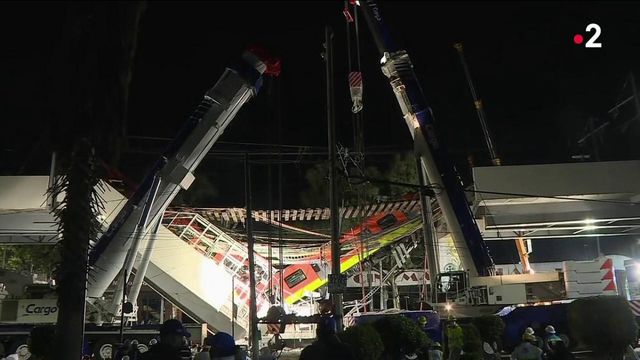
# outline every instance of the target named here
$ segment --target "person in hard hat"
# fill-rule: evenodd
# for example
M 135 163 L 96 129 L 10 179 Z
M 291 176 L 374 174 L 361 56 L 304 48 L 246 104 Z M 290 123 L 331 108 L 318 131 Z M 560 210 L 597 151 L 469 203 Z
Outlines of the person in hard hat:
M 549 360 L 574 360 L 575 358 L 573 354 L 569 350 L 566 345 L 564 341 L 558 341 L 550 343 L 550 350 L 547 354 L 546 359 Z
M 338 360 L 355 360 L 356 358 L 350 346 L 340 341 L 336 334 L 337 330 L 337 325 L 335 319 L 331 316 L 321 316 L 316 329 L 316 336 L 317 340 L 303 349 L 298 360 L 323 360 L 327 359 Z
M 555 343 L 559 342 L 563 342 L 562 338 L 559 337 L 556 333 L 554 326 L 550 325 L 545 326 L 545 331 L 546 335 L 544 341 L 544 348 L 545 352 L 550 352 L 551 350 L 551 346 Z
M 428 351 L 428 359 L 431 360 L 442 360 L 443 356 L 442 347 L 440 343 L 438 342 L 434 342 L 430 347 Z
M 543 342 L 542 338 L 536 336 L 535 334 L 535 330 L 531 327 L 527 327 L 524 332 L 526 334 L 532 335 L 535 339 L 533 343 L 536 346 L 542 349 L 544 347 L 542 342 Z
M 522 343 L 517 346 L 514 350 L 511 355 L 511 360 L 542 360 L 543 351 L 541 349 L 534 345 L 535 340 L 535 336 L 526 332 L 522 335 Z

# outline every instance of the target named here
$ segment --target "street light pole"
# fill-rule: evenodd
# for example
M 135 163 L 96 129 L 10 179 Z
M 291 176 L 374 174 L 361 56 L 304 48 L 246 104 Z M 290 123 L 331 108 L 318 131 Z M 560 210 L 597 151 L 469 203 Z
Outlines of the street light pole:
M 331 215 L 330 219 L 331 229 L 331 274 L 329 280 L 329 291 L 332 297 L 337 330 L 342 332 L 343 326 L 343 306 L 342 301 L 343 297 L 342 280 L 340 266 L 340 245 L 339 214 L 337 194 L 337 175 L 336 168 L 337 164 L 335 120 L 334 97 L 333 60 L 333 32 L 330 26 L 325 26 L 325 50 L 324 55 L 326 75 L 326 104 L 328 128 L 329 161 L 330 195 L 330 209 Z
M 252 205 L 251 176 L 249 158 L 249 154 L 245 152 L 245 159 L 244 163 L 245 177 L 246 219 L 247 240 L 248 250 L 249 272 L 250 299 L 249 310 L 250 340 L 251 356 L 252 360 L 257 360 L 259 351 L 257 319 L 256 290 L 255 267 L 253 228 Z

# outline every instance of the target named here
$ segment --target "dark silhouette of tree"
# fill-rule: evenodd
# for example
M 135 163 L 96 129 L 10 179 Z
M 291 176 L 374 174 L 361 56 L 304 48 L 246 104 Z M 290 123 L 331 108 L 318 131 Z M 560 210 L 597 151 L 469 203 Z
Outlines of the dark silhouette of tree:
M 72 155 L 70 167 L 51 189 L 52 195 L 64 194 L 64 200 L 58 204 L 53 213 L 58 223 L 61 240 L 59 245 L 61 262 L 57 270 L 58 319 L 56 335 L 56 356 L 60 359 L 80 359 L 82 355 L 82 349 L 84 330 L 89 243 L 97 239 L 100 223 L 97 217 L 103 205 L 96 190 L 99 180 L 96 174 L 96 163 L 92 146 L 88 141 L 82 140 L 77 145 Z
M 329 165 L 326 161 L 315 165 L 306 171 L 305 176 L 308 186 L 301 194 L 301 200 L 302 206 L 311 208 L 328 206 L 329 202 L 329 179 L 328 181 Z M 381 189 L 375 184 L 353 185 L 349 184 L 343 175 L 338 178 L 338 186 L 340 197 L 344 202 L 345 205 L 358 205 L 359 202 L 364 203 L 370 203 L 375 201 Z M 371 177 L 376 178 L 380 178 L 380 172 L 376 167 L 370 166 L 364 170 L 365 175 Z
M 50 75 L 47 86 L 48 117 L 52 119 L 51 134 L 52 148 L 59 152 L 62 158 L 70 159 L 68 170 L 60 172 L 66 176 L 51 191 L 66 191 L 65 201 L 56 210 L 62 238 L 60 245 L 61 262 L 57 272 L 59 312 L 56 334 L 56 344 L 55 359 L 81 359 L 85 314 L 87 263 L 87 252 L 90 240 L 94 239 L 98 230 L 95 216 L 97 201 L 94 188 L 98 182 L 97 158 L 102 159 L 116 168 L 126 144 L 128 102 L 141 16 L 145 8 L 145 2 L 133 2 L 91 2 L 66 4 L 66 17 L 61 20 L 63 31 L 59 42 L 55 47 L 53 57 L 47 64 Z M 73 139 L 86 139 L 78 142 Z
M 390 181 L 413 184 L 418 184 L 418 177 L 416 161 L 416 155 L 412 152 L 405 152 L 407 153 L 395 154 L 389 170 L 386 174 L 386 179 Z M 404 186 L 393 185 L 389 185 L 388 189 L 385 189 L 388 195 L 392 197 L 399 197 L 415 190 Z

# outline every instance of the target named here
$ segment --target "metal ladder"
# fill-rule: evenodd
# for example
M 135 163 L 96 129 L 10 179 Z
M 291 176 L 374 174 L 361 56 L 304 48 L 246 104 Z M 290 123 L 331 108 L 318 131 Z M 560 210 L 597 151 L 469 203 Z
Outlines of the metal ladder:
M 354 315 L 360 314 L 360 310 L 371 303 L 373 296 L 384 288 L 384 284 L 391 278 L 389 277 L 396 275 L 396 271 L 401 268 L 406 260 L 409 256 L 410 252 L 416 248 L 418 243 L 418 239 L 422 236 L 422 231 L 420 230 L 410 234 L 411 241 L 407 244 L 401 241 L 389 247 L 389 256 L 393 256 L 395 260 L 393 267 L 381 278 L 380 285 L 373 288 L 361 299 L 355 301 L 353 307 L 344 315 L 345 323 L 350 326 L 354 325 Z M 399 251 L 401 247 L 403 251 Z

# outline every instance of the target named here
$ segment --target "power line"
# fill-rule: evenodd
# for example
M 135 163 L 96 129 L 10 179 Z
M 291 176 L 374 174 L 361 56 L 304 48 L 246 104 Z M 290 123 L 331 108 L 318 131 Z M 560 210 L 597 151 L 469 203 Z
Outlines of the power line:
M 565 196 L 548 195 L 507 192 L 490 191 L 470 189 L 465 189 L 462 191 L 481 194 L 487 194 L 511 196 L 530 198 L 541 198 L 561 200 L 578 201 L 615 204 L 620 205 L 627 205 L 631 206 L 640 205 L 640 202 L 636 202 L 610 199 L 609 200 L 603 199 L 593 199 Z M 402 186 L 417 189 L 423 188 L 422 187 L 421 185 L 408 183 L 389 181 L 384 179 L 373 178 L 364 176 L 357 176 L 353 175 L 348 177 L 351 178 L 361 180 L 358 184 L 362 184 L 368 182 L 381 183 Z M 441 187 L 433 185 L 426 185 L 424 188 L 435 192 L 443 189 Z

